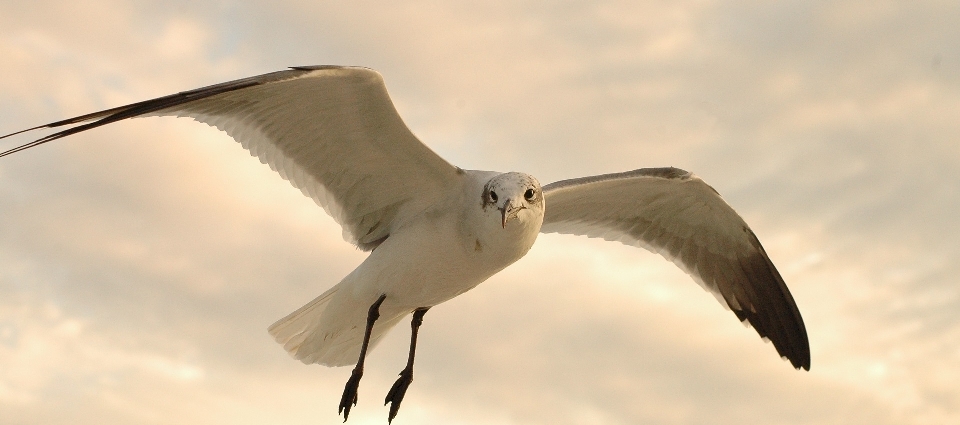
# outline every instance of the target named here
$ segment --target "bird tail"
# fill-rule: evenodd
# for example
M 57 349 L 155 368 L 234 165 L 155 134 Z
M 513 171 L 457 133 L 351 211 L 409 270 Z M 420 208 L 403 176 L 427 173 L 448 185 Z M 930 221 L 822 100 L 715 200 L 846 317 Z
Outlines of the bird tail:
M 267 330 L 283 348 L 293 357 L 306 364 L 317 363 L 328 366 L 344 366 L 353 364 L 357 361 L 364 334 L 364 326 L 367 310 L 363 308 L 338 308 L 332 311 L 327 316 L 322 317 L 340 286 L 336 285 L 309 303 L 271 325 Z M 369 350 L 373 349 L 384 335 L 404 317 L 409 311 L 392 314 L 384 313 L 376 323 L 371 334 Z
M 331 288 L 307 304 L 272 324 L 268 329 L 269 334 L 289 353 L 297 358 L 297 352 L 302 343 L 319 324 L 319 319 L 333 296 L 337 291 L 339 284 Z

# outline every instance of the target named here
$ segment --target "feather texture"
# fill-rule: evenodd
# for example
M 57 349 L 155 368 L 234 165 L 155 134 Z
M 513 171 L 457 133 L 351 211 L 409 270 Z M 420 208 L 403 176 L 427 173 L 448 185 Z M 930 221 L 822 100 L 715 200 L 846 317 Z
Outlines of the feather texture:
M 675 263 L 715 296 L 741 320 L 753 326 L 760 336 L 771 341 L 780 355 L 790 360 L 794 367 L 806 369 L 810 367 L 809 343 L 801 316 L 790 292 L 753 232 L 742 219 L 720 196 L 713 188 L 691 173 L 671 167 L 645 169 L 555 182 L 544 187 L 546 207 L 542 232 L 573 234 L 601 238 L 647 249 Z
M 372 250 L 405 221 L 446 195 L 459 171 L 422 144 L 407 128 L 393 106 L 380 74 L 367 68 L 326 66 L 301 67 L 223 83 L 68 119 L 30 129 L 75 126 L 1 153 L 4 156 L 70 135 L 128 118 L 143 116 L 187 116 L 225 131 L 245 148 L 325 209 L 343 228 L 344 239 L 367 251 Z

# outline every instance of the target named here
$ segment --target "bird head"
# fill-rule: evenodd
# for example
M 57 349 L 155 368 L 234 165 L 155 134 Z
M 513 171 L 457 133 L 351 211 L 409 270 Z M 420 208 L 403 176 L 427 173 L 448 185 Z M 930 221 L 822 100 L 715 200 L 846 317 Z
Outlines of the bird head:
M 482 194 L 483 207 L 485 211 L 493 209 L 499 211 L 500 224 L 503 229 L 507 228 L 511 221 L 517 221 L 522 223 L 535 221 L 539 222 L 543 215 L 544 209 L 544 201 L 541 186 L 535 178 L 527 174 L 516 172 L 508 172 L 496 176 L 490 179 L 484 187 Z

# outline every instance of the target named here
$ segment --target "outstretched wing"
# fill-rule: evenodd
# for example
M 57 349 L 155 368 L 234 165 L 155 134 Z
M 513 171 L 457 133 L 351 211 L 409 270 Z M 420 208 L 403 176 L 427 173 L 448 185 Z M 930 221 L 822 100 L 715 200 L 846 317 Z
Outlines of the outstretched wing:
M 770 340 L 781 356 L 788 358 L 794 367 L 810 370 L 809 344 L 801 315 L 786 285 L 754 234 L 739 215 L 725 202 L 715 190 L 693 174 L 676 168 L 652 168 L 555 182 L 543 187 L 546 209 L 541 232 L 585 235 L 642 247 L 657 253 L 674 262 L 730 308 L 740 320 L 750 323 L 762 337 Z
M 344 238 L 364 250 L 374 249 L 404 220 L 446 194 L 453 188 L 459 170 L 445 161 L 420 142 L 403 123 L 390 100 L 381 76 L 373 70 L 356 67 L 315 66 L 301 67 L 219 84 L 89 114 L 13 133 L 2 138 L 32 130 L 73 125 L 67 129 L 1 153 L 1 157 L 76 133 L 128 118 L 154 115 L 191 117 L 224 131 L 326 210 L 343 228 Z

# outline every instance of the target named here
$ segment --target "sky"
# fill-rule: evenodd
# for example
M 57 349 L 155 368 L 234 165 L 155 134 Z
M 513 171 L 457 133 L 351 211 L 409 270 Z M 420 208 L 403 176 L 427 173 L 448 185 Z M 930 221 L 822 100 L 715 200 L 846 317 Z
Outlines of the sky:
M 806 323 L 812 355 L 811 371 L 798 371 L 671 263 L 652 253 L 611 242 L 566 235 L 542 235 L 527 256 L 473 290 L 429 311 L 420 332 L 415 380 L 407 394 L 395 424 L 939 424 L 960 422 L 960 195 L 960 4 L 946 1 L 586 1 L 242 2 L 89 0 L 81 2 L 0 0 L 0 135 L 106 108 L 292 66 L 324 64 L 368 66 L 381 72 L 401 116 L 423 142 L 461 168 L 528 172 L 543 182 L 648 167 L 673 166 L 694 172 L 719 191 L 750 225 L 787 282 Z M 4 424 L 338 424 L 337 404 L 351 369 L 308 366 L 291 359 L 266 333 L 267 326 L 337 283 L 366 257 L 342 239 L 339 226 L 311 201 L 222 133 L 187 119 L 147 118 L 117 123 L 0 159 L 0 421 Z M 370 355 L 350 424 L 384 424 L 388 411 L 380 402 L 405 362 L 408 329 L 399 325 Z M 33 140 L 39 132 L 0 141 L 0 150 Z

